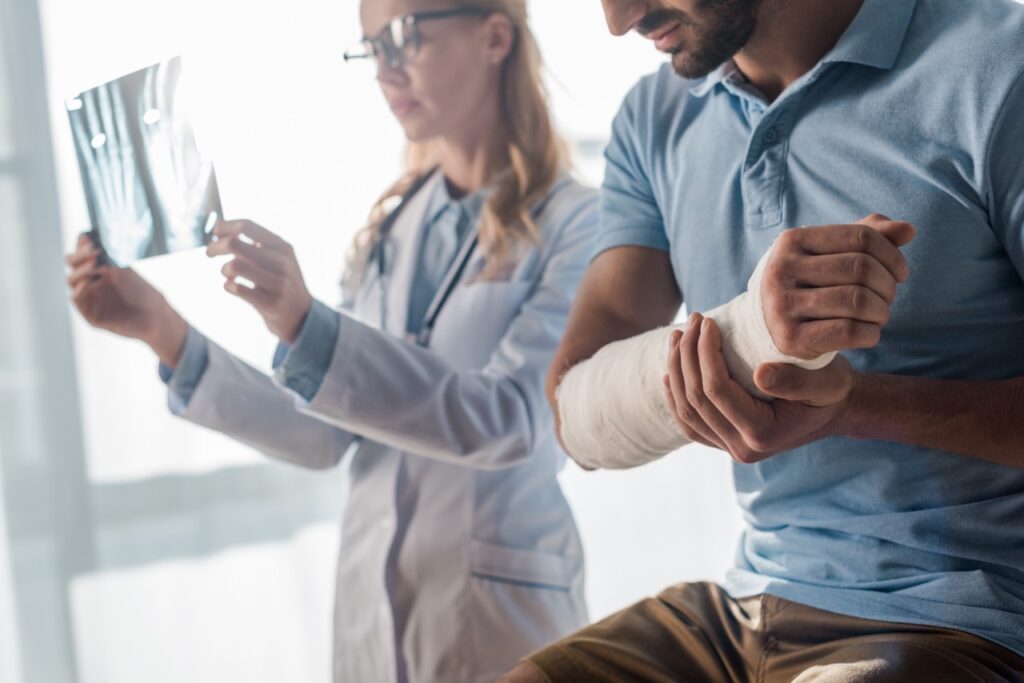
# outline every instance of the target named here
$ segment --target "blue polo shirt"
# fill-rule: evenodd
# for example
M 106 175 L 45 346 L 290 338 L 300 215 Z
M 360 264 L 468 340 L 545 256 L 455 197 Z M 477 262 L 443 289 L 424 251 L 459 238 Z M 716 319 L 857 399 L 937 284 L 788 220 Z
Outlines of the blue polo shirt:
M 669 251 L 679 287 L 691 311 L 707 311 L 742 293 L 758 259 L 782 230 L 799 226 L 853 222 L 875 211 L 916 224 L 919 236 L 906 250 L 912 279 L 901 287 L 879 346 L 846 354 L 859 371 L 952 379 L 997 380 L 1024 376 L 1024 6 L 1005 0 L 868 0 L 832 52 L 770 105 L 730 62 L 705 79 L 687 82 L 666 66 L 634 87 L 617 115 L 609 148 L 598 251 L 622 245 L 640 245 Z M 726 587 L 735 598 L 767 593 L 830 611 L 863 618 L 946 627 L 974 633 L 1024 655 L 1024 472 L 947 452 L 893 443 L 831 438 L 734 471 L 737 494 L 747 522 Z

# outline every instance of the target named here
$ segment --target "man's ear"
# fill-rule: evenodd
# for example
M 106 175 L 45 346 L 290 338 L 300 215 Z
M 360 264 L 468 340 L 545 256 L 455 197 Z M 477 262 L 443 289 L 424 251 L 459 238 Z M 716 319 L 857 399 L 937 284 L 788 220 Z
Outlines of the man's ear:
M 516 39 L 516 29 L 509 17 L 496 11 L 485 19 L 483 31 L 488 62 L 493 65 L 501 64 L 508 56 L 512 50 Z

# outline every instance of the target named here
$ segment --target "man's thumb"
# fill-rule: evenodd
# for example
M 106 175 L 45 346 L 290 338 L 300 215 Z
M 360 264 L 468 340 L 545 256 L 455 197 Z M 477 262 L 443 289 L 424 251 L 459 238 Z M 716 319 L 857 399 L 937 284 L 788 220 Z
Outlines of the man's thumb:
M 904 221 L 895 221 L 884 215 L 877 213 L 868 216 L 859 222 L 868 226 L 879 232 L 888 239 L 894 245 L 899 248 L 904 246 L 912 241 L 916 234 L 916 229 L 911 223 Z

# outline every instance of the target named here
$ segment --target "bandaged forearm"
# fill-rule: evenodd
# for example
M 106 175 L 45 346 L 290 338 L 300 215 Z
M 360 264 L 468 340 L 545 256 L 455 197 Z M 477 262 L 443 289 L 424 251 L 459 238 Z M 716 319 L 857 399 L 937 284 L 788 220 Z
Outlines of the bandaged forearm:
M 662 457 L 688 443 L 667 402 L 663 379 L 666 374 L 670 337 L 674 330 L 686 330 L 686 324 L 663 328 L 607 345 L 591 358 L 573 367 L 562 379 L 557 392 L 562 442 L 575 461 L 588 468 L 623 469 L 638 466 Z M 724 355 L 731 377 L 756 398 L 771 400 L 755 386 L 753 378 L 756 368 L 763 363 L 787 363 L 811 370 L 821 369 L 833 361 L 836 354 L 830 353 L 809 361 L 785 355 L 776 346 L 767 327 L 762 308 L 761 285 L 764 270 L 771 250 L 761 260 L 748 282 L 748 290 L 728 303 L 704 314 L 715 321 L 721 329 Z

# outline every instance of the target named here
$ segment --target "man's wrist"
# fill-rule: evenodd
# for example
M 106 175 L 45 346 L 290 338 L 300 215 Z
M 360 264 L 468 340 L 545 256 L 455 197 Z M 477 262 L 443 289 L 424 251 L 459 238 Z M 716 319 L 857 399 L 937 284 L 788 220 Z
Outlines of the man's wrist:
M 856 439 L 870 438 L 867 426 L 871 422 L 875 407 L 879 405 L 878 396 L 879 376 L 854 371 L 852 386 L 846 400 L 846 407 L 834 423 L 833 436 L 841 436 Z

